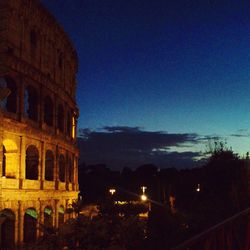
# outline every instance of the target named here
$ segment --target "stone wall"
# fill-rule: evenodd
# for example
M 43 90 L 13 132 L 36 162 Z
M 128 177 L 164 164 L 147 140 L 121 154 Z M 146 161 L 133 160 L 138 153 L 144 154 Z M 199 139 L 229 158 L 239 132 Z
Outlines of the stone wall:
M 24 223 L 26 216 L 33 213 L 37 223 L 45 223 L 45 215 L 47 210 L 53 221 L 53 226 L 57 226 L 60 220 L 69 218 L 65 214 L 62 218 L 63 213 L 78 196 L 78 150 L 76 144 L 76 136 L 78 109 L 75 100 L 77 64 L 77 57 L 76 52 L 67 35 L 55 19 L 42 5 L 38 0 L 0 0 L 0 89 L 7 88 L 11 90 L 10 95 L 1 101 L 0 114 L 0 217 L 7 218 L 12 212 L 15 218 L 15 242 L 19 244 L 29 236 L 24 236 L 25 227 Z M 0 248 L 5 246 L 1 238 Z M 37 230 L 35 235 L 40 236 L 41 232 Z

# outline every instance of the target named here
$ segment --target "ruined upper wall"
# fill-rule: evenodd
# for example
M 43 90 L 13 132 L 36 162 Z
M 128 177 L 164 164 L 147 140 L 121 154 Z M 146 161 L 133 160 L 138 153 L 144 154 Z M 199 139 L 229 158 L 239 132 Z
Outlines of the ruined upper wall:
M 55 85 L 68 94 L 71 98 L 75 99 L 76 83 L 76 76 L 78 65 L 77 54 L 69 38 L 60 25 L 56 21 L 56 20 L 43 6 L 38 0 L 0 0 L 0 53 L 13 56 L 30 66 L 33 70 L 27 70 L 23 73 L 26 75 L 35 73 L 36 78 L 40 73 L 41 75 L 39 79 L 46 79 L 46 81 L 40 80 L 41 83 L 47 85 Z M 19 67 L 21 71 L 24 70 Z

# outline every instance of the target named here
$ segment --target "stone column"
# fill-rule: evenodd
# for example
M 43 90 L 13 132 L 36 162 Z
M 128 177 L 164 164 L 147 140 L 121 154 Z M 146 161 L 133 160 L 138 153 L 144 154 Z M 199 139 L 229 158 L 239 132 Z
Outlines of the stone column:
M 45 151 L 44 142 L 41 142 L 40 160 L 39 173 L 38 179 L 40 180 L 40 189 L 43 189 L 44 185 L 45 168 Z
M 38 119 L 39 127 L 42 128 L 44 115 L 43 100 L 43 88 L 41 84 L 40 83 L 39 90 L 40 94 L 39 95 L 38 114 Z
M 75 157 L 75 185 L 76 183 L 75 188 L 76 186 L 75 191 L 77 191 L 79 190 L 78 181 L 78 159 L 79 158 Z
M 4 88 L 0 88 L 0 107 L 0 210 L 4 209 L 3 208 L 2 190 L 2 176 L 3 158 L 3 137 L 4 131 L 3 122 L 4 118 L 2 110 L 1 103 L 9 94 L 8 89 Z
M 59 152 L 58 145 L 56 145 L 56 151 L 55 160 L 54 165 L 55 163 L 54 168 L 54 173 L 55 173 L 54 177 L 55 185 L 55 189 L 58 190 L 59 182 L 59 174 L 58 176 L 59 172 L 59 165 L 58 167 L 59 161 Z
M 54 222 L 53 223 L 54 227 L 58 228 L 58 204 L 59 200 L 57 199 L 55 199 L 54 202 Z
M 3 129 L 2 127 L 3 117 L 1 113 L 1 110 L 0 111 L 0 212 L 3 208 L 3 204 L 2 191 L 2 175 L 3 159 Z M 1 106 L 0 108 L 1 109 Z
M 23 183 L 24 178 L 25 180 L 25 173 L 26 157 L 26 153 L 25 142 L 25 138 L 22 136 L 20 136 L 20 147 L 19 151 L 20 149 L 19 166 L 19 189 L 22 189 Z
M 65 178 L 66 190 L 69 190 L 69 156 L 70 158 L 69 153 L 70 152 L 66 151 L 66 155 L 65 166 Z
M 19 121 L 21 121 L 22 123 L 24 111 L 24 96 L 25 92 L 23 79 L 21 76 L 20 80 L 21 78 L 20 83 L 20 85 L 18 89 L 19 100 L 18 111 L 18 117 Z
M 37 210 L 36 210 L 39 216 L 38 216 L 37 220 L 38 226 L 40 225 L 44 225 L 44 207 L 43 203 L 40 199 L 39 197 L 38 199 L 37 206 L 38 204 Z M 39 230 L 38 228 L 37 233 L 37 237 L 39 237 L 43 235 L 43 234 L 42 230 Z
M 18 224 L 17 228 L 18 232 L 17 230 L 18 245 L 20 245 L 23 241 L 23 229 L 24 217 L 24 213 L 22 201 L 19 200 L 18 203 L 18 216 L 17 220 Z

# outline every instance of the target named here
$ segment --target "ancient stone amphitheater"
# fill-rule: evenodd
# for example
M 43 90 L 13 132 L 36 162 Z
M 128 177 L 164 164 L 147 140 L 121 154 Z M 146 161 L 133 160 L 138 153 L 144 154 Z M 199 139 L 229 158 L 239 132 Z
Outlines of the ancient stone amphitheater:
M 77 174 L 78 152 L 76 145 L 76 126 L 78 111 L 75 100 L 77 63 L 77 54 L 67 35 L 55 19 L 38 0 L 0 0 L 0 128 L 0 241 L 0 249 L 11 248 L 22 243 L 29 243 L 35 241 L 43 232 L 37 229 L 40 224 L 58 227 L 72 215 L 64 213 L 78 196 L 78 178 Z

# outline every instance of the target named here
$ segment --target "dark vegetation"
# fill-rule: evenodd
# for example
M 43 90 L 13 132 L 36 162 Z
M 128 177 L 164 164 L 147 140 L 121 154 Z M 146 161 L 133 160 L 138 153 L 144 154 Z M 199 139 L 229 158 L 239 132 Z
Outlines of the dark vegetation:
M 171 168 L 167 168 L 159 170 L 156 166 L 150 164 L 141 166 L 134 171 L 126 167 L 120 172 L 112 171 L 103 164 L 88 166 L 83 165 L 79 166 L 79 181 L 83 199 L 87 203 L 104 203 L 109 195 L 109 188 L 114 187 L 117 191 L 114 196 L 116 200 L 138 200 L 141 193 L 140 186 L 147 186 L 147 193 L 151 200 L 151 209 L 146 227 L 147 231 L 146 245 L 148 249 L 168 249 L 194 236 L 237 213 L 249 207 L 249 185 L 250 169 L 248 153 L 243 160 L 223 143 L 219 142 L 215 142 L 210 152 L 210 156 L 205 164 L 198 168 L 178 170 Z
M 79 183 L 83 199 L 76 202 L 68 212 L 74 211 L 78 215 L 76 219 L 70 219 L 59 229 L 52 228 L 48 229 L 44 228 L 44 235 L 32 249 L 115 249 L 119 250 L 162 249 L 170 249 L 211 227 L 229 217 L 249 207 L 249 158 L 248 154 L 243 160 L 230 149 L 226 148 L 223 143 L 216 143 L 205 165 L 199 168 L 178 170 L 172 168 L 160 169 L 153 165 L 143 165 L 134 170 L 125 167 L 121 172 L 112 171 L 103 164 L 91 166 L 79 165 Z M 147 186 L 146 193 L 150 199 L 151 209 L 147 220 L 139 219 L 138 214 L 145 211 L 145 206 L 130 202 L 140 200 L 141 186 Z M 80 214 L 81 208 L 90 203 L 99 205 L 99 214 L 92 218 L 85 217 Z M 117 206 L 114 201 L 131 201 L 124 206 Z M 109 188 L 115 188 L 116 192 L 112 196 L 109 192 Z

